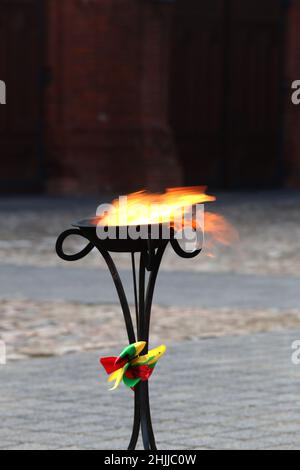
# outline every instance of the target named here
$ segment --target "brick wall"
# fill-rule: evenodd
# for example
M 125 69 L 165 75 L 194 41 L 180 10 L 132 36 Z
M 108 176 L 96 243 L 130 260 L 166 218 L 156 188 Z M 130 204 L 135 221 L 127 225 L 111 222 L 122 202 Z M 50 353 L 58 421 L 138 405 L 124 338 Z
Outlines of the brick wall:
M 167 125 L 169 32 L 172 9 L 171 5 L 157 5 L 136 0 L 48 0 L 48 64 L 52 79 L 46 95 L 48 191 L 56 193 L 93 193 L 107 191 L 126 192 L 146 187 L 154 190 L 181 184 L 181 170 L 177 162 L 172 133 Z
M 53 193 L 91 193 L 107 191 L 126 192 L 146 187 L 155 190 L 182 184 L 182 169 L 178 161 L 172 133 L 168 124 L 168 113 L 170 34 L 173 6 L 153 3 L 149 0 L 48 0 L 47 24 L 48 48 L 48 64 L 51 75 L 51 83 L 47 90 L 46 102 L 47 120 L 47 190 Z M 286 186 L 300 186 L 300 146 L 298 137 L 300 126 L 300 108 L 290 104 L 290 86 L 292 81 L 300 78 L 300 0 L 294 0 L 288 10 L 286 44 L 286 81 L 288 88 L 286 96 L 284 144 L 285 172 L 284 179 Z

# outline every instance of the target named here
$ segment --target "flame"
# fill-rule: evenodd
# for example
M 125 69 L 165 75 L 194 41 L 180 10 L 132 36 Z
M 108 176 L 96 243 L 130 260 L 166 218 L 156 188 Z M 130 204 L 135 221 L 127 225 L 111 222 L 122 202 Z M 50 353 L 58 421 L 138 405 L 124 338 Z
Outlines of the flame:
M 191 188 L 175 188 L 167 189 L 164 194 L 155 194 L 144 191 L 136 192 L 120 198 L 113 201 L 109 211 L 99 216 L 94 221 L 95 224 L 100 224 L 104 226 L 139 225 L 166 223 L 179 218 L 190 209 L 193 205 L 215 201 L 216 197 L 207 195 L 204 187 L 195 187 Z
M 183 220 L 185 225 L 195 228 L 195 223 L 193 218 L 186 218 L 186 215 L 191 214 L 191 208 L 199 204 L 214 202 L 217 197 L 206 194 L 206 187 L 179 187 L 167 189 L 165 193 L 161 194 L 157 193 L 151 193 L 145 190 L 133 193 L 115 200 L 109 205 L 100 206 L 97 217 L 94 218 L 92 222 L 96 225 L 107 226 L 120 226 L 145 225 L 165 223 L 169 223 L 177 230 L 183 229 Z M 237 239 L 237 232 L 225 218 L 219 214 L 208 212 L 204 212 L 204 217 L 205 237 L 208 241 L 209 247 L 212 243 L 212 239 L 216 243 L 224 245 L 229 245 L 233 241 Z
M 207 252 L 206 251 L 207 256 L 214 257 L 214 255 L 212 252 L 213 248 L 216 244 L 228 246 L 239 241 L 239 236 L 238 232 L 232 224 L 227 221 L 225 217 L 217 213 L 205 212 L 204 218 L 205 222 L 205 245 Z

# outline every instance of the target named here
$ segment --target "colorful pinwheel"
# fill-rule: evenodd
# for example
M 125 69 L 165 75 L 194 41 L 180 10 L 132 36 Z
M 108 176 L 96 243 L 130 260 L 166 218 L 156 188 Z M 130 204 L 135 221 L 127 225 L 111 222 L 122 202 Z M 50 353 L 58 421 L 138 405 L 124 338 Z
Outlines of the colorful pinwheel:
M 155 366 L 166 350 L 166 346 L 162 345 L 150 351 L 146 355 L 140 356 L 140 354 L 144 349 L 146 345 L 146 342 L 142 341 L 130 345 L 125 348 L 118 357 L 105 357 L 100 359 L 100 363 L 101 363 L 109 375 L 108 382 L 116 381 L 111 390 L 117 389 L 122 380 L 125 385 L 133 389 L 141 381 L 147 381 L 153 373 Z

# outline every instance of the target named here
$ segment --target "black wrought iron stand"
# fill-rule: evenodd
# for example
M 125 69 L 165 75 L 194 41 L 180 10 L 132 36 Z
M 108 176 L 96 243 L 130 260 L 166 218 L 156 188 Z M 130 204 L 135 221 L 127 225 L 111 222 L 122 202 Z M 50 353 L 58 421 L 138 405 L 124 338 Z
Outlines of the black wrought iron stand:
M 56 250 L 59 257 L 67 261 L 74 261 L 82 259 L 91 252 L 93 248 L 97 248 L 106 262 L 112 277 L 118 294 L 124 317 L 128 338 L 130 344 L 139 341 L 145 341 L 148 349 L 151 312 L 155 286 L 162 259 L 169 241 L 178 255 L 185 258 L 191 258 L 196 256 L 200 253 L 201 249 L 186 253 L 173 235 L 167 240 L 163 238 L 152 240 L 149 234 L 149 239 L 143 240 L 118 239 L 114 240 L 100 240 L 97 236 L 95 227 L 86 220 L 76 225 L 76 228 L 65 231 L 59 236 L 56 246 Z M 151 418 L 148 381 L 138 383 L 134 393 L 134 420 L 132 434 L 128 449 L 135 450 L 141 429 L 144 448 L 146 450 L 156 450 L 156 445 Z M 128 302 L 119 273 L 109 252 L 127 252 L 131 255 L 135 302 L 137 335 L 135 334 L 134 327 Z M 81 236 L 88 240 L 88 244 L 81 252 L 71 255 L 66 254 L 63 249 L 64 240 L 73 235 Z M 140 256 L 138 274 L 136 267 L 136 253 Z M 142 352 L 147 354 L 147 349 Z M 148 270 L 150 276 L 146 276 Z

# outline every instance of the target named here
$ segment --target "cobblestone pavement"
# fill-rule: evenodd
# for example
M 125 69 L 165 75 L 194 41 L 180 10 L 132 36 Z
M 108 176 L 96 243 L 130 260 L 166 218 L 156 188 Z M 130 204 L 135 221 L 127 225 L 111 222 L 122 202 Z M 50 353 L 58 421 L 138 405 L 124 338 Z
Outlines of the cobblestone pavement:
M 126 344 L 127 339 L 124 330 L 124 321 L 120 309 L 117 305 L 92 305 L 76 303 L 58 302 L 11 301 L 0 301 L 1 315 L 0 340 L 5 340 L 7 347 L 7 356 L 9 360 L 22 360 L 28 357 L 46 357 L 63 355 L 67 353 L 93 350 Z M 175 306 L 165 307 L 154 305 L 152 315 L 151 340 L 153 345 L 166 341 L 171 342 L 199 338 L 224 336 L 229 335 L 246 335 L 250 333 L 266 331 L 277 331 L 289 329 L 296 329 L 300 327 L 300 310 L 282 310 L 274 308 L 264 309 L 245 309 L 228 307 L 207 309 L 201 308 L 179 308 Z
M 166 272 L 162 270 L 159 274 L 155 295 L 155 299 L 164 306 L 175 305 L 182 307 L 189 307 L 220 308 L 225 306 L 233 308 L 270 308 L 275 307 L 286 310 L 300 307 L 300 277 L 282 276 L 265 276 L 223 273 Z M 108 269 L 85 269 L 81 268 L 73 269 L 53 267 L 9 266 L 0 266 L 0 299 L 30 299 L 38 301 L 53 301 L 62 300 L 74 302 L 97 304 L 102 303 L 118 303 L 117 295 Z M 133 300 L 133 287 L 132 272 L 122 269 L 121 275 L 127 295 Z M 99 266 L 104 267 L 103 261 L 99 259 Z
M 291 343 L 300 338 L 300 329 L 291 332 L 271 333 L 184 342 L 174 345 L 169 345 L 167 354 L 157 367 L 150 383 L 152 399 L 153 424 L 157 435 L 157 442 L 160 449 L 300 449 L 300 398 L 299 394 L 300 366 L 291 365 Z M 131 391 L 123 387 L 115 392 L 108 392 L 104 374 L 98 366 L 99 353 L 84 353 L 67 355 L 62 358 L 38 359 L 9 364 L 0 368 L 1 393 L 0 398 L 1 427 L 0 432 L 0 449 L 124 449 L 128 442 L 132 416 L 132 404 Z
M 23 359 L 29 357 L 60 355 L 71 352 L 90 350 L 104 346 L 124 343 L 123 320 L 113 283 L 108 273 L 100 269 L 71 269 L 54 267 L 6 266 L 0 267 L 0 338 L 6 342 L 9 360 Z M 199 337 L 244 334 L 256 332 L 298 328 L 300 324 L 300 278 L 292 277 L 241 275 L 226 273 L 163 272 L 159 276 L 155 299 L 159 304 L 154 305 L 152 327 L 151 333 L 153 341 L 178 341 Z M 133 302 L 132 275 L 127 271 L 122 271 L 122 277 L 129 297 Z

